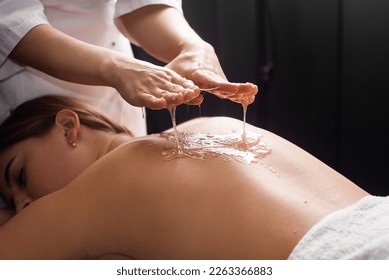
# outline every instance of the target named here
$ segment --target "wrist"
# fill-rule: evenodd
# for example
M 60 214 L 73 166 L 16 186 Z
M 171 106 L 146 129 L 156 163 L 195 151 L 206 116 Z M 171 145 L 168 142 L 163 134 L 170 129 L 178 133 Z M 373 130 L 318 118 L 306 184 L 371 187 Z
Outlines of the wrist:
M 128 58 L 118 53 L 116 53 L 112 51 L 107 51 L 107 53 L 103 55 L 102 63 L 99 66 L 99 71 L 98 69 L 100 80 L 101 81 L 103 86 L 107 86 L 112 87 L 117 89 L 118 88 L 119 80 L 119 73 L 120 65 L 124 63 L 123 62 L 124 59 L 128 60 Z
M 191 51 L 199 52 L 203 51 L 204 52 L 215 52 L 215 51 L 212 45 L 200 39 L 195 41 L 185 42 L 180 45 L 180 53 L 193 52 Z

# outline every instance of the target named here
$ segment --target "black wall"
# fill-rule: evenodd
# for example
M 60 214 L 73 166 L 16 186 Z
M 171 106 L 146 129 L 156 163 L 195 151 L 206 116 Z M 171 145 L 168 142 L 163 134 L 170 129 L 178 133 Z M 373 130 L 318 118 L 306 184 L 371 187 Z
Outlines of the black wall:
M 200 35 L 214 46 L 227 77 L 232 81 L 246 82 L 250 81 L 259 85 L 260 91 L 255 103 L 249 107 L 248 122 L 272 131 L 295 143 L 331 166 L 374 195 L 389 195 L 389 185 L 388 159 L 389 153 L 389 84 L 389 1 L 380 0 L 183 0 L 183 6 L 187 20 Z M 201 110 L 203 116 L 224 115 L 241 118 L 242 110 L 239 105 L 207 95 Z M 149 133 L 158 132 L 171 126 L 168 111 L 147 111 Z M 199 116 L 198 107 L 180 106 L 177 113 L 178 122 Z M 137 48 L 136 53 L 141 58 L 150 59 Z
M 289 139 L 310 152 L 373 194 L 389 195 L 389 176 L 387 171 L 389 151 L 389 135 L 387 131 L 389 127 L 389 112 L 386 108 L 389 103 L 388 65 L 389 61 L 389 2 L 380 0 L 313 0 L 309 1 L 297 0 L 290 1 L 273 0 L 265 1 L 267 34 L 266 40 L 268 48 L 267 59 L 275 63 L 274 74 L 267 91 L 267 128 Z

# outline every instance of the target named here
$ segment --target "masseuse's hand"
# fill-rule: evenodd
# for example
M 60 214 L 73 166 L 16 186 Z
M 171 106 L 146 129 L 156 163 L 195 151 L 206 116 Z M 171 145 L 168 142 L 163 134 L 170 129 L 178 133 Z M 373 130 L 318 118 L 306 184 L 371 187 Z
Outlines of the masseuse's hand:
M 138 60 L 122 57 L 117 60 L 112 68 L 111 74 L 112 84 L 126 101 L 135 106 L 146 107 L 153 109 L 158 109 L 174 107 L 184 103 L 189 103 L 198 96 L 200 95 L 200 90 L 192 81 L 181 76 L 169 68 L 157 66 L 153 64 Z
M 221 98 L 227 98 L 235 102 L 249 104 L 254 101 L 254 97 L 258 90 L 256 86 L 252 84 L 230 83 L 226 78 L 222 70 L 218 59 L 212 46 L 201 39 L 189 25 L 181 12 L 174 8 L 164 5 L 148 5 L 132 12 L 121 17 L 120 21 L 123 27 L 123 34 L 125 34 L 130 38 L 132 42 L 143 48 L 148 53 L 161 61 L 167 63 L 166 67 L 171 69 L 183 77 L 192 81 L 203 90 L 210 92 Z M 203 100 L 200 94 L 197 98 L 185 103 L 200 104 Z
M 232 83 L 227 80 L 225 76 L 212 46 L 206 43 L 204 43 L 187 49 L 170 62 L 167 66 L 186 78 L 191 80 L 202 90 L 212 93 L 220 98 L 229 99 L 232 101 L 246 105 L 251 104 L 254 100 L 258 90 L 257 86 L 251 83 Z M 200 104 L 203 98 L 201 94 L 198 98 L 192 100 L 189 104 Z

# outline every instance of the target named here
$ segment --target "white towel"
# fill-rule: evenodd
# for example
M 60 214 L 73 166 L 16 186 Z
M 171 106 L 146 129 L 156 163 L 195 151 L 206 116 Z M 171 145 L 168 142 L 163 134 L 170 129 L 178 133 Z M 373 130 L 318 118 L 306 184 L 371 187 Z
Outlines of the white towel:
M 308 232 L 296 246 L 289 257 L 289 259 L 297 259 L 314 260 L 323 259 L 327 260 L 344 259 L 389 259 L 389 197 L 367 196 L 355 204 L 342 210 L 337 211 L 325 217 Z

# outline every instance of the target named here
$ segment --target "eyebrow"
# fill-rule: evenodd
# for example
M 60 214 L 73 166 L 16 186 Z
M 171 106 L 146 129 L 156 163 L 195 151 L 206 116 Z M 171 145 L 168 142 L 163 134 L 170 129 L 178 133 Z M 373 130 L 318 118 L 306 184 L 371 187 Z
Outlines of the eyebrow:
M 9 185 L 10 187 L 10 173 L 9 175 L 10 168 L 16 156 L 14 156 L 8 163 L 5 169 L 4 174 L 5 181 L 8 187 Z

